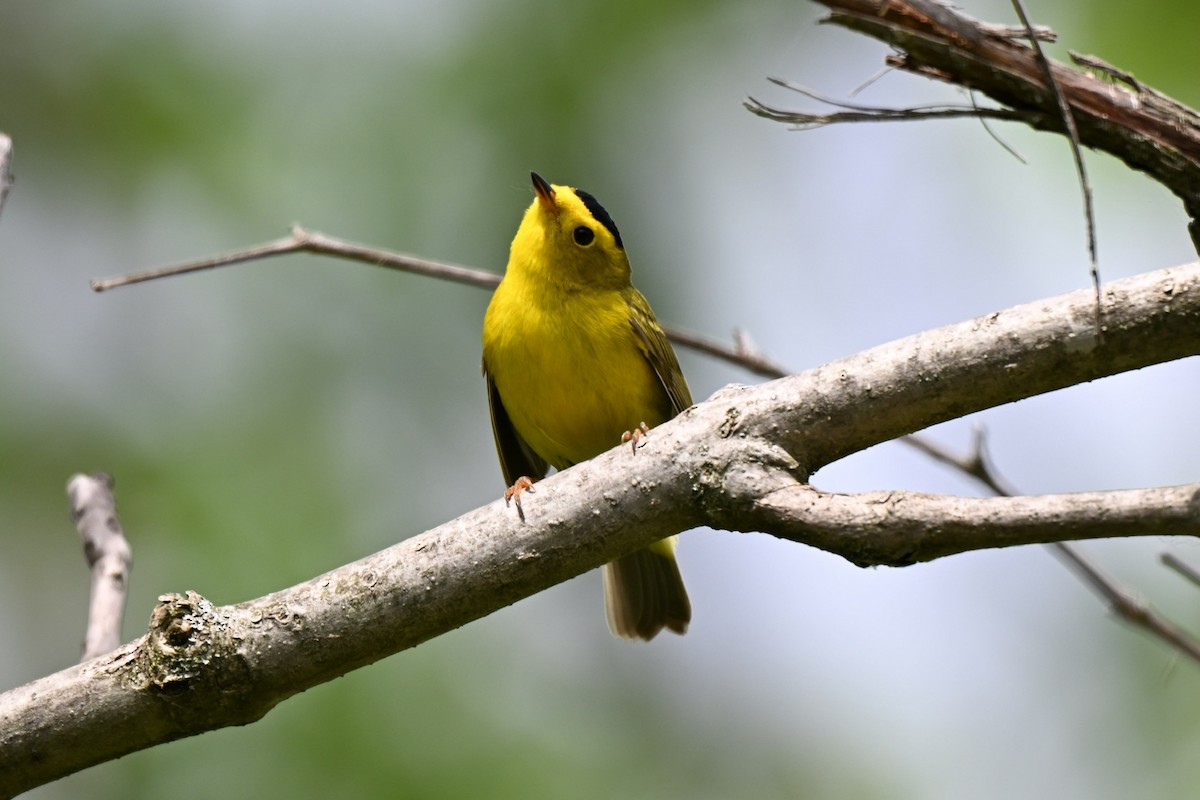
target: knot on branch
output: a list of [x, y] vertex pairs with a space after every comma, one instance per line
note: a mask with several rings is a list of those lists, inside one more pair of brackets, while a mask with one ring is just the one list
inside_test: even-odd
[[228, 634], [229, 622], [211, 601], [192, 591], [182, 595], [174, 593], [162, 595], [151, 616], [149, 630], [137, 662], [141, 678], [138, 682], [145, 688], [153, 687], [171, 693], [178, 693], [193, 688], [194, 682], [211, 673], [210, 666], [217, 660], [233, 654]]

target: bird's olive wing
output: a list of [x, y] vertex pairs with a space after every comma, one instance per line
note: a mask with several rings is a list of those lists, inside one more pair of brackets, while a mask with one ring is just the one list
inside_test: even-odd
[[492, 377], [484, 364], [484, 373], [486, 380], [492, 428], [506, 486], [512, 486], [519, 477], [527, 477], [536, 481], [544, 477], [548, 469], [548, 463], [539, 457], [519, 435], [512, 424]]
[[692, 405], [691, 395], [676, 356], [667, 338], [644, 297], [636, 290], [630, 289], [629, 302], [631, 324], [642, 346], [643, 352], [667, 394], [672, 406], [673, 417]]

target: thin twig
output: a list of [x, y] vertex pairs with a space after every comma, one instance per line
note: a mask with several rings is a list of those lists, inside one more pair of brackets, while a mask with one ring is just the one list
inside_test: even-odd
[[99, 472], [95, 475], [77, 474], [70, 479], [67, 488], [72, 517], [84, 546], [84, 553], [91, 570], [91, 586], [88, 619], [82, 662], [115, 649], [121, 642], [121, 629], [126, 600], [128, 577], [131, 561], [131, 550], [116, 516], [111, 477]]
[[[1023, 165], [1027, 165], [1027, 160], [1014, 148], [1001, 138], [997, 132], [989, 125], [986, 116], [980, 115], [979, 119], [981, 125], [994, 141], [998, 144]], [[976, 96], [974, 91], [969, 91], [968, 93], [971, 100], [972, 108], [980, 109], [976, 102]]]
[[863, 105], [833, 99], [807, 87], [780, 78], [769, 77], [770, 82], [796, 92], [820, 103], [844, 110], [825, 114], [778, 109], [749, 96], [743, 104], [749, 111], [770, 120], [792, 124], [800, 131], [838, 123], [855, 122], [883, 122], [973, 118], [1029, 122], [1032, 116], [1030, 112], [996, 108], [987, 108], [976, 105], [937, 104], [900, 108]]
[[332, 255], [373, 264], [377, 266], [444, 279], [484, 288], [495, 288], [501, 277], [487, 271], [472, 269], [400, 253], [394, 253], [335, 239], [293, 225], [291, 235], [263, 245], [167, 267], [112, 278], [91, 280], [91, 288], [97, 292], [165, 277], [191, 273], [292, 253], [308, 252]]
[[731, 347], [718, 341], [693, 332], [664, 325], [664, 330], [673, 342], [689, 349], [715, 357], [769, 379], [780, 378], [793, 373], [755, 350], [747, 347], [740, 331], [735, 331], [735, 344]]
[[986, 430], [982, 427], [977, 427], [974, 431], [971, 451], [968, 455], [962, 456], [934, 441], [914, 434], [902, 437], [900, 441], [919, 450], [934, 459], [950, 466], [983, 484], [997, 496], [1014, 497], [1018, 494], [1015, 489], [996, 473], [987, 452]]
[[1086, 223], [1090, 271], [1095, 297], [1095, 328], [1098, 337], [1103, 338], [1103, 311], [1097, 251], [1095, 219], [1092, 192], [1083, 158], [1079, 135], [1071, 108], [1035, 33], [1020, 0], [1012, 0], [1012, 4], [1028, 35], [1028, 39], [1035, 53], [1037, 61], [1051, 88], [1065, 128], [1076, 169], [1083, 198]]
[[1200, 569], [1189, 563], [1184, 561], [1174, 554], [1168, 551], [1161, 554], [1160, 559], [1162, 563], [1187, 579], [1197, 586], [1200, 586]]
[[[93, 280], [90, 287], [97, 292], [158, 279], [208, 270], [293, 253], [308, 252], [334, 256], [385, 268], [446, 280], [486, 289], [494, 289], [501, 277], [488, 271], [382, 250], [348, 242], [306, 230], [297, 225], [292, 227], [290, 235], [266, 244], [184, 263], [111, 278]], [[777, 378], [791, 373], [758, 353], [747, 352], [737, 345], [731, 346], [686, 330], [664, 326], [667, 335], [675, 343], [733, 364], [763, 377]]]
[[852, 89], [849, 93], [850, 97], [855, 97], [864, 91], [886, 75], [894, 71], [893, 67], [885, 65], [885, 66]]
[[1136, 626], [1144, 628], [1173, 646], [1178, 651], [1200, 663], [1200, 643], [1191, 635], [1160, 614], [1145, 600], [1120, 587], [1115, 581], [1086, 560], [1070, 545], [1061, 542], [1047, 545], [1060, 557], [1089, 585], [1110, 604], [1113, 611], [1120, 617]]
[[[1073, 545], [1061, 542], [1046, 545], [1063, 561], [1091, 588], [1104, 599], [1118, 616], [1133, 625], [1144, 629], [1163, 640], [1180, 652], [1200, 663], [1200, 641], [1162, 615], [1147, 602], [1122, 586], [1096, 566]], [[938, 444], [911, 436], [901, 440], [941, 462], [949, 465], [980, 482], [995, 494], [1009, 497], [1016, 496], [1016, 490], [997, 474], [986, 453], [986, 436], [982, 428], [976, 428], [971, 452], [963, 457]], [[1162, 556], [1164, 562], [1200, 583], [1200, 574], [1167, 553]]]

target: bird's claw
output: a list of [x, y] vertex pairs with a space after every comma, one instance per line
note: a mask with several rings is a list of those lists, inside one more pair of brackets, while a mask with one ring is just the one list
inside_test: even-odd
[[504, 493], [504, 499], [507, 508], [510, 504], [510, 502], [515, 503], [520, 520], [524, 523], [525, 519], [520, 497], [523, 491], [527, 491], [531, 493], [536, 493], [533, 480], [526, 476], [521, 476], [514, 482], [512, 486], [506, 489]]
[[630, 431], [623, 432], [621, 439], [622, 443], [631, 443], [631, 450], [635, 453], [638, 448], [643, 444], [641, 441], [643, 437], [649, 434], [650, 429], [646, 423], [642, 421], [639, 426]]

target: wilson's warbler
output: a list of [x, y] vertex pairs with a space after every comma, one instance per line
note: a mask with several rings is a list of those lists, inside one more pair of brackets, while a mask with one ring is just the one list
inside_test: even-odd
[[[691, 396], [674, 353], [644, 296], [631, 285], [631, 268], [615, 222], [591, 194], [566, 186], [552, 185], [532, 172], [535, 200], [527, 209], [513, 241], [505, 274], [492, 298], [483, 323], [483, 360], [494, 436], [509, 496], [519, 495], [552, 466], [560, 470], [600, 454], [632, 436], [635, 446], [645, 428], [667, 421], [691, 405]], [[682, 635], [691, 619], [690, 605], [675, 559], [675, 536], [605, 565], [603, 572], [608, 627], [618, 636], [650, 640], [665, 627]]]

